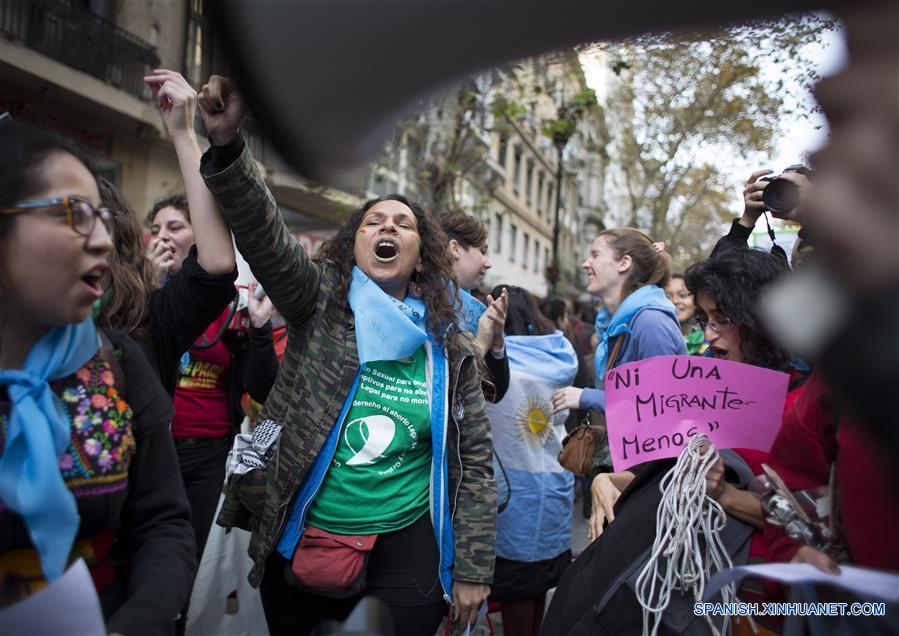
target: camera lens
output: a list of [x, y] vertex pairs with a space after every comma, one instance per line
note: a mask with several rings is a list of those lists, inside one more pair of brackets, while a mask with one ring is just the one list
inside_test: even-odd
[[775, 178], [769, 182], [763, 191], [763, 201], [767, 209], [775, 214], [788, 212], [798, 204], [799, 196], [799, 189], [796, 184], [788, 180], [780, 178]]

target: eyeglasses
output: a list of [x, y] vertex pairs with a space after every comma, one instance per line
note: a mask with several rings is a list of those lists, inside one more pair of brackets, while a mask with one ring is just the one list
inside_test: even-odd
[[690, 323], [693, 328], [704, 332], [706, 327], [710, 327], [713, 331], [720, 334], [736, 325], [732, 320], [726, 317], [721, 317], [717, 320], [709, 320], [707, 316], [695, 316]]
[[692, 294], [688, 291], [684, 290], [685, 291], [681, 291], [674, 293], [666, 293], [666, 297], [673, 302], [676, 299], [686, 300], [692, 298]]
[[59, 198], [48, 198], [22, 201], [12, 207], [0, 209], [0, 213], [9, 214], [16, 214], [43, 207], [58, 206], [64, 206], [66, 211], [68, 225], [78, 234], [84, 236], [90, 236], [99, 217], [110, 237], [113, 237], [113, 221], [115, 214], [111, 209], [104, 207], [96, 208], [89, 202], [79, 197], [67, 196]]

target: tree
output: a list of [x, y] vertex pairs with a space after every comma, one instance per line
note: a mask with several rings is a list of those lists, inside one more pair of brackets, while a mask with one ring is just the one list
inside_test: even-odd
[[[463, 179], [478, 185], [485, 202], [490, 198], [491, 168], [488, 159], [494, 132], [507, 137], [515, 134], [513, 123], [534, 137], [542, 132], [550, 138], [562, 127], [571, 126], [565, 133], [570, 136], [584, 112], [597, 108], [594, 91], [583, 90], [572, 96], [563, 104], [554, 103], [558, 79], [549, 79], [545, 69], [551, 66], [569, 73], [581, 73], [574, 51], [552, 53], [497, 69], [492, 69], [471, 77], [422, 102], [414, 115], [397, 128], [390, 147], [404, 150], [407, 162], [407, 184], [421, 203], [438, 214], [459, 208], [458, 187]], [[572, 78], [573, 83], [583, 83], [582, 74]], [[551, 104], [552, 115], [546, 115], [547, 104]]]
[[489, 147], [479, 132], [489, 111], [489, 89], [498, 81], [493, 73], [486, 73], [451, 87], [422, 105], [422, 109], [397, 131], [397, 145], [405, 146], [410, 163], [409, 175], [418, 199], [425, 207], [438, 213], [445, 213], [458, 207], [456, 199], [456, 185], [459, 179], [480, 167]]
[[611, 154], [621, 181], [618, 196], [611, 195], [610, 220], [643, 229], [655, 240], [666, 240], [677, 265], [682, 266], [706, 256], [717, 235], [709, 231], [726, 219], [725, 203], [732, 196], [715, 158], [724, 156], [763, 157], [772, 151], [785, 114], [807, 115], [797, 93], [817, 80], [812, 63], [803, 57], [803, 47], [819, 41], [825, 30], [836, 28], [832, 20], [816, 15], [731, 28], [715, 33], [649, 36], [606, 47], [610, 65], [617, 78], [606, 109], [612, 140]]

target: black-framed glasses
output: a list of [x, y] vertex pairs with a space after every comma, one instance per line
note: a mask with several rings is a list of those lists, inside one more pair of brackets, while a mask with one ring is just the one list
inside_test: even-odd
[[83, 198], [74, 196], [65, 196], [58, 198], [50, 198], [21, 201], [14, 206], [0, 209], [0, 213], [7, 214], [16, 214], [43, 207], [63, 206], [66, 211], [68, 225], [77, 233], [83, 236], [90, 236], [96, 224], [96, 218], [100, 219], [111, 239], [114, 231], [113, 222], [115, 214], [112, 210], [106, 207], [97, 208]]
[[721, 317], [717, 320], [711, 320], [706, 316], [697, 316], [692, 319], [690, 323], [693, 328], [704, 332], [706, 327], [710, 327], [713, 331], [720, 334], [736, 325], [732, 320], [726, 317]]

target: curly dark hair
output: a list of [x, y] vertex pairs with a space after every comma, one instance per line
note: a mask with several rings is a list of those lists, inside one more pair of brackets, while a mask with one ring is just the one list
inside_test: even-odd
[[[684, 275], [686, 287], [696, 297], [699, 291], [705, 291], [714, 298], [719, 312], [726, 316], [738, 326], [741, 340], [740, 348], [746, 362], [758, 366], [774, 369], [785, 369], [791, 355], [772, 340], [758, 313], [758, 303], [762, 290], [788, 271], [783, 260], [766, 251], [746, 247], [724, 250], [688, 268]], [[697, 304], [697, 313], [701, 312]]]
[[181, 211], [188, 223], [191, 223], [188, 200], [186, 193], [177, 193], [157, 200], [153, 205], [145, 218], [145, 222], [148, 227], [152, 225], [158, 212], [164, 208], [171, 207]]
[[153, 279], [153, 267], [145, 254], [142, 239], [142, 229], [137, 215], [129, 203], [114, 185], [101, 176], [97, 180], [102, 203], [114, 211], [115, 231], [113, 237], [114, 248], [109, 257], [109, 271], [103, 284], [107, 291], [99, 313], [95, 319], [98, 325], [121, 331], [138, 339], [146, 336], [149, 320], [149, 295], [156, 286]]
[[[367, 211], [379, 202], [391, 200], [402, 203], [411, 209], [416, 219], [420, 240], [420, 254], [422, 261], [420, 280], [422, 299], [426, 306], [428, 331], [433, 334], [436, 340], [452, 357], [459, 352], [456, 335], [459, 331], [458, 316], [461, 310], [461, 302], [451, 260], [447, 250], [448, 240], [437, 219], [418, 204], [399, 194], [391, 194], [368, 201], [342, 225], [335, 236], [324, 243], [315, 257], [314, 261], [331, 265], [338, 271], [339, 283], [327, 309], [335, 318], [348, 307], [348, 291], [352, 276], [352, 269], [355, 264], [354, 249], [357, 232]], [[449, 334], [449, 338], [444, 343], [444, 334]]]

